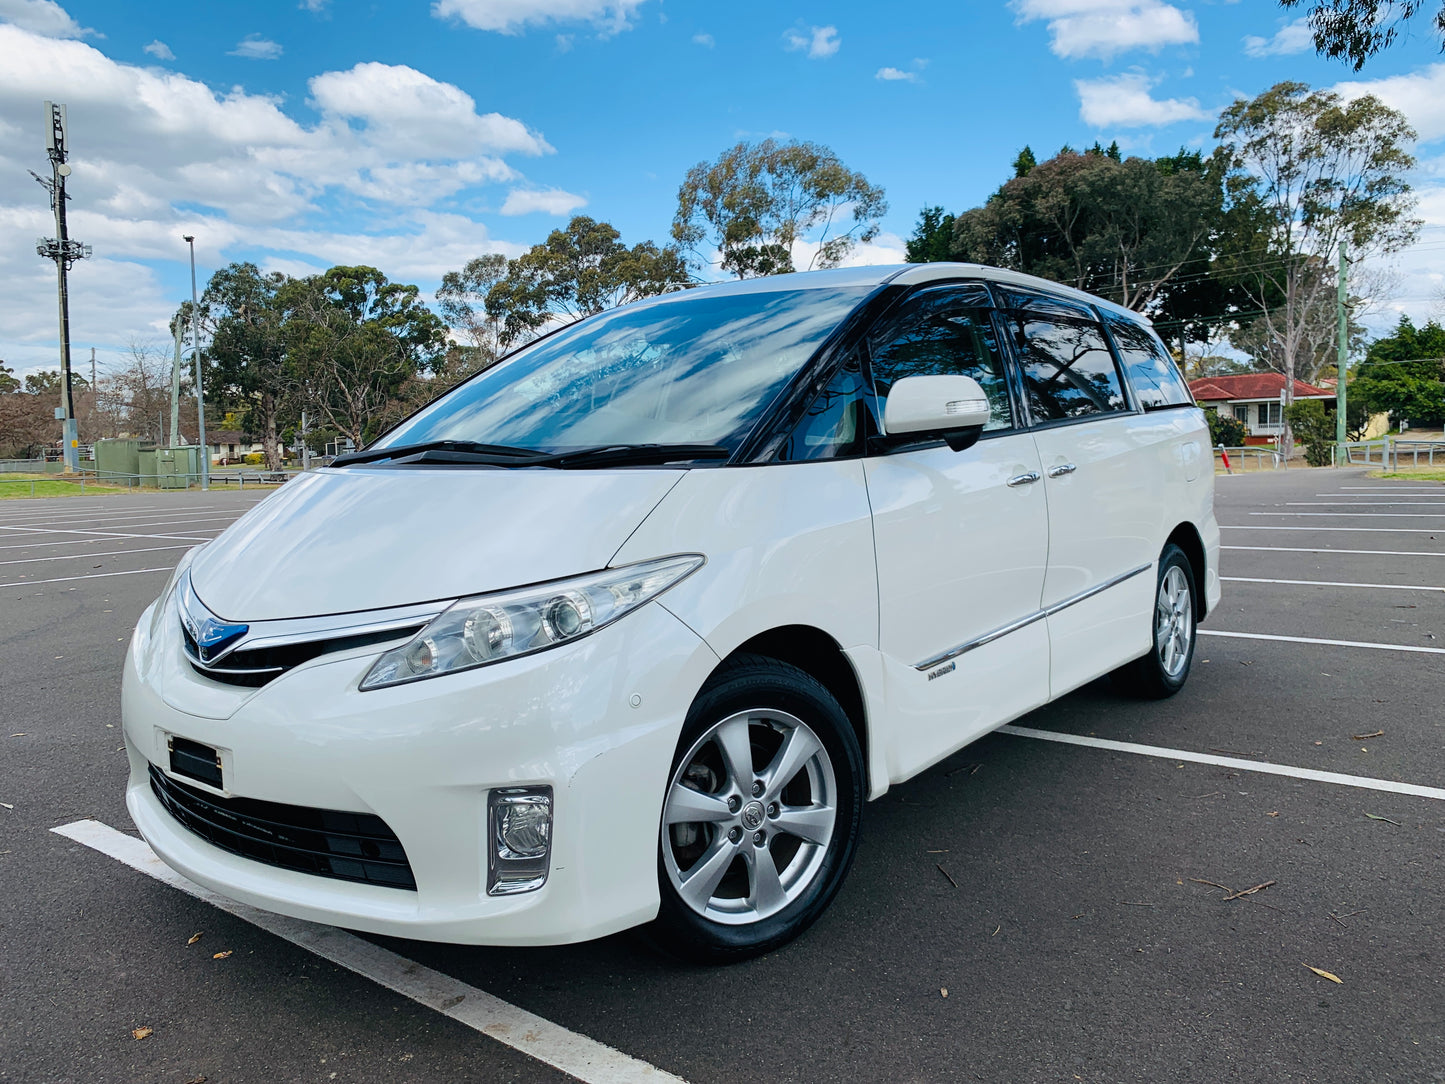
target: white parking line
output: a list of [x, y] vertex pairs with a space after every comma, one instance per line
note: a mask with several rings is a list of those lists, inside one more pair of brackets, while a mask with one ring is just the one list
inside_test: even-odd
[[1435, 647], [1352, 641], [1317, 638], [1199, 629], [1197, 634], [1204, 636], [1272, 641], [1328, 646], [1332, 646], [1445, 655], [1445, 647]]
[[1343, 486], [1338, 492], [1343, 493], [1359, 491], [1373, 493], [1439, 493], [1445, 490], [1445, 486], [1438, 486], [1428, 487], [1422, 486], [1412, 487], [1375, 484], [1364, 486]]
[[1399, 528], [1353, 527], [1280, 526], [1258, 525], [1221, 525], [1219, 529], [1242, 529], [1280, 531], [1337, 532], [1407, 533], [1445, 534], [1445, 528]]
[[90, 848], [370, 980], [588, 1084], [631, 1084], [635, 1082], [686, 1084], [681, 1078], [517, 1007], [490, 994], [339, 929], [269, 913], [223, 897], [182, 877], [163, 863], [146, 843], [93, 820], [83, 820], [52, 828], [53, 832]]
[[[152, 534], [122, 533], [107, 531], [62, 530], [43, 530], [35, 528], [28, 528], [0, 526], [0, 530], [44, 534], [84, 535], [91, 539], [136, 538], [206, 542], [212, 539], [168, 534]], [[225, 528], [207, 529], [220, 532]]]
[[1182, 750], [1006, 725], [997, 732], [1022, 737], [1172, 760], [1204, 764], [1240, 770], [1440, 800], [1445, 800], [1445, 789], [1373, 778], [1193, 752]]
[[[1425, 501], [1401, 501], [1367, 500], [1349, 504], [1338, 501], [1305, 501], [1285, 502], [1285, 507], [1316, 507], [1320, 506], [1343, 507], [1378, 507], [1382, 506], [1435, 507], [1445, 507], [1445, 500]], [[1323, 493], [1316, 496], [1325, 496]]]
[[242, 510], [220, 506], [200, 506], [183, 509], [131, 508], [124, 510], [88, 513], [84, 512], [69, 512], [58, 514], [53, 511], [39, 512], [18, 516], [0, 516], [0, 523], [12, 523], [30, 526], [36, 522], [59, 523], [76, 520], [108, 520], [138, 517], [183, 517], [216, 513], [241, 515]]
[[1433, 592], [1445, 593], [1445, 587], [1439, 586], [1406, 585], [1370, 583], [1257, 578], [1221, 576], [1220, 580], [1224, 582], [1234, 582], [1350, 588], [1367, 588]]
[[1257, 511], [1248, 514], [1256, 516], [1295, 517], [1355, 518], [1445, 518], [1445, 514], [1427, 513], [1381, 513], [1335, 512], [1326, 513], [1310, 512], [1273, 512]]
[[1221, 545], [1221, 550], [1263, 552], [1314, 553], [1364, 555], [1445, 557], [1445, 552], [1425, 551], [1388, 551], [1326, 548], [1318, 547], [1286, 547]]
[[120, 576], [125, 576], [145, 573], [170, 572], [175, 566], [164, 566], [166, 567], [103, 573], [98, 573], [87, 575], [36, 580], [25, 580], [8, 583], [0, 583], [0, 588], [25, 587], [46, 584]]
[[192, 548], [186, 544], [177, 546], [153, 547], [119, 551], [85, 552], [37, 558], [21, 559], [0, 561], [0, 566], [53, 561], [58, 560], [81, 560], [91, 558], [177, 550]]
[[162, 531], [193, 528], [198, 525], [211, 522], [230, 524], [236, 521], [237, 517], [225, 514], [217, 514], [185, 520], [165, 519], [158, 521], [144, 521], [98, 524], [88, 527], [72, 524], [64, 528], [41, 525], [16, 525], [0, 524], [0, 530], [35, 533], [54, 533], [58, 534], [115, 532], [133, 528]]

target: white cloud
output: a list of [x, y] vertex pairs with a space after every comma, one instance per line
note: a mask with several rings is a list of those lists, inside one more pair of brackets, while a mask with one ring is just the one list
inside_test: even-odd
[[330, 0], [300, 0], [298, 7], [314, 14], [319, 14], [325, 12], [329, 6]]
[[248, 59], [267, 60], [276, 60], [283, 54], [283, 48], [279, 43], [263, 38], [256, 34], [251, 34], [237, 43], [236, 47], [227, 54]]
[[630, 29], [632, 17], [645, 0], [435, 0], [432, 6], [433, 16], [440, 18], [456, 18], [473, 28], [511, 34], [521, 32], [526, 26], [555, 22], [589, 21], [597, 25], [604, 35]]
[[540, 212], [554, 216], [564, 216], [588, 203], [585, 197], [554, 188], [544, 190], [530, 189], [514, 189], [510, 191], [499, 212], [504, 215], [515, 216]]
[[556, 47], [559, 53], [566, 53], [571, 51], [574, 45], [575, 35], [571, 34], [556, 34], [555, 39]]
[[174, 60], [175, 56], [171, 49], [163, 42], [155, 40], [144, 47], [143, 51], [148, 54], [155, 57], [160, 60]]
[[202, 272], [238, 257], [324, 267], [336, 263], [369, 263], [397, 279], [425, 282], [485, 251], [521, 252], [525, 246], [498, 242], [478, 221], [441, 209], [443, 200], [476, 187], [524, 180], [503, 158], [550, 153], [546, 139], [516, 119], [480, 111], [470, 95], [411, 68], [372, 63], [318, 75], [309, 83], [315, 116], [301, 121], [283, 111], [280, 99], [235, 88], [221, 92], [175, 71], [118, 62], [83, 41], [46, 37], [0, 22], [0, 218], [0, 279], [6, 290], [0, 310], [0, 355], [16, 366], [54, 364], [54, 269], [33, 252], [33, 239], [54, 231], [44, 194], [24, 172], [44, 159], [37, 103], [64, 84], [74, 173], [70, 184], [72, 237], [94, 246], [95, 258], [77, 264], [71, 282], [75, 344], [123, 349], [131, 337], [164, 339], [164, 324], [178, 298], [168, 298], [146, 261], [185, 261], [181, 233], [195, 233]]
[[841, 42], [837, 28], [833, 25], [812, 27], [807, 31], [793, 29], [784, 33], [785, 49], [789, 51], [805, 51], [809, 59], [821, 59], [833, 56], [838, 52]]
[[1153, 127], [1169, 125], [1180, 121], [1209, 119], [1210, 115], [1194, 98], [1176, 99], [1154, 99], [1150, 92], [1159, 80], [1137, 72], [1090, 80], [1077, 80], [1074, 84], [1080, 98], [1080, 117], [1088, 124], [1095, 127]]
[[1020, 24], [1038, 20], [1046, 20], [1051, 36], [1051, 50], [1060, 57], [1074, 59], [1091, 56], [1108, 59], [1118, 53], [1140, 48], [1155, 50], [1167, 45], [1196, 43], [1199, 39], [1198, 27], [1193, 15], [1161, 0], [1009, 0]]
[[892, 67], [882, 67], [876, 73], [874, 78], [884, 81], [898, 81], [917, 82], [920, 77], [917, 72], [906, 71]]
[[455, 85], [436, 80], [408, 66], [365, 61], [344, 72], [328, 72], [310, 79], [311, 103], [331, 117], [362, 121], [370, 141], [395, 154], [425, 157], [460, 157], [481, 153], [520, 153], [535, 155], [553, 151], [546, 141], [519, 121], [497, 113], [477, 114], [475, 100]]
[[692, 36], [692, 42], [701, 46], [712, 49], [715, 45], [715, 38], [709, 33], [697, 33]]
[[1313, 48], [1314, 43], [1313, 32], [1309, 25], [1308, 17], [1302, 17], [1284, 25], [1270, 38], [1250, 35], [1243, 39], [1244, 51], [1249, 57], [1260, 58], [1279, 55], [1293, 55]]
[[72, 38], [93, 35], [95, 31], [79, 26], [60, 5], [52, 0], [0, 0], [0, 19], [33, 33], [49, 37]]
[[1445, 137], [1445, 63], [1435, 63], [1412, 73], [1372, 80], [1341, 82], [1332, 88], [1348, 101], [1371, 93], [1389, 106], [1405, 114], [1423, 142]]

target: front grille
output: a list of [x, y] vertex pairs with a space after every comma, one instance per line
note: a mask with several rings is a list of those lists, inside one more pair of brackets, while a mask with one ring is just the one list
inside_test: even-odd
[[426, 623], [421, 621], [415, 626], [356, 635], [313, 640], [260, 649], [236, 649], [217, 662], [214, 668], [200, 664], [196, 643], [182, 621], [181, 625], [188, 660], [195, 671], [208, 679], [237, 686], [260, 687], [289, 670], [321, 655], [403, 639], [411, 636]]
[[215, 846], [235, 854], [276, 867], [344, 880], [414, 890], [416, 884], [401, 842], [382, 819], [376, 815], [316, 809], [237, 797], [222, 799], [176, 781], [151, 764], [150, 783], [155, 796], [178, 823]]

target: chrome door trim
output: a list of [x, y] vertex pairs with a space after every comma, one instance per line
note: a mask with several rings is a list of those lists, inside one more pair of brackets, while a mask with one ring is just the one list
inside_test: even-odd
[[1078, 467], [1073, 463], [1064, 463], [1048, 468], [1047, 474], [1051, 478], [1056, 478], [1065, 476], [1076, 471]]
[[1002, 626], [915, 665], [917, 671], [926, 671], [1055, 614], [1097, 595], [1153, 568], [1152, 562], [1113, 577], [1082, 592]]
[[1015, 488], [1035, 483], [1041, 480], [1042, 477], [1040, 473], [1035, 471], [1030, 471], [1025, 473], [1015, 476], [1007, 480], [1006, 484], [1008, 487]]

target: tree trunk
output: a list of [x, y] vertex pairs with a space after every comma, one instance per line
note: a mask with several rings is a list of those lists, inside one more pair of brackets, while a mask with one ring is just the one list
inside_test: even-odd
[[279, 444], [277, 430], [276, 403], [274, 394], [267, 392], [262, 394], [261, 402], [262, 410], [265, 420], [263, 428], [263, 453], [267, 469], [273, 471], [280, 468]]

